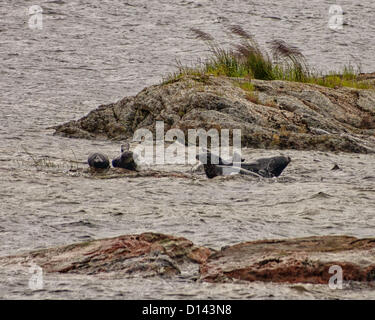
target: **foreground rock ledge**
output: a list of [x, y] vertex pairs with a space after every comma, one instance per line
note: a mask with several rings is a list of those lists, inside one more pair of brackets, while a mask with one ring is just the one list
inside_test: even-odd
[[282, 81], [273, 81], [251, 80], [254, 90], [242, 90], [239, 84], [243, 79], [222, 78], [203, 76], [186, 76], [176, 80], [146, 88], [134, 97], [127, 97], [115, 103], [100, 106], [81, 119], [54, 127], [55, 134], [75, 138], [124, 140], [131, 139], [138, 128], [146, 128], [155, 133], [155, 124], [157, 120], [164, 121], [166, 130], [178, 128], [184, 131], [186, 138], [188, 129], [242, 129], [242, 145], [246, 147], [262, 148], [337, 151], [368, 153], [375, 153], [375, 90], [362, 90], [347, 88], [334, 89], [311, 84]]
[[252, 281], [327, 284], [332, 274], [328, 273], [330, 267], [336, 265], [341, 266], [343, 271], [343, 279], [363, 282], [375, 280], [375, 239], [358, 239], [354, 237], [342, 236], [323, 236], [282, 240], [265, 240], [242, 243], [227, 248], [218, 253], [211, 255], [201, 267], [201, 275], [204, 280], [212, 282], [224, 282], [234, 279]]
[[108, 275], [113, 277], [154, 276], [181, 276], [181, 272], [186, 277], [192, 280], [199, 279], [210, 282], [229, 282], [234, 280], [297, 283], [327, 284], [331, 275], [329, 271], [330, 266], [337, 265], [342, 267], [344, 280], [366, 282], [375, 281], [375, 239], [358, 239], [354, 237], [342, 236], [328, 236], [301, 238], [286, 240], [267, 240], [247, 242], [227, 247], [219, 251], [197, 246], [185, 238], [153, 233], [144, 233], [137, 235], [127, 235], [114, 238], [99, 240], [40, 250], [20, 255], [0, 258], [0, 266], [28, 265], [35, 263], [42, 267], [45, 272], [72, 273], [91, 275]]
[[185, 263], [198, 265], [207, 259], [211, 253], [210, 249], [202, 247], [197, 247], [190, 241], [184, 238], [154, 233], [145, 233], [137, 235], [126, 235], [113, 238], [91, 241], [53, 248], [34, 251], [23, 255], [0, 258], [0, 265], [19, 264], [29, 264], [34, 263], [40, 266], [45, 272], [74, 273], [91, 275], [107, 273], [115, 273], [115, 277], [122, 276], [134, 276], [139, 274], [143, 276], [168, 275], [175, 275], [181, 272], [180, 267], [184, 267]]

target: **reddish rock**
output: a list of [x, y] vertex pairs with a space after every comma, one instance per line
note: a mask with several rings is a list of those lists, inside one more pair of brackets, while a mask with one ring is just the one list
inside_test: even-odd
[[225, 282], [234, 279], [252, 281], [328, 284], [329, 279], [334, 275], [329, 273], [329, 268], [334, 265], [340, 265], [343, 270], [343, 280], [364, 281], [375, 281], [375, 239], [361, 239], [345, 236], [323, 236], [284, 240], [268, 240], [248, 242], [228, 247], [210, 257], [201, 267], [201, 276], [203, 280], [211, 282]]
[[114, 272], [118, 275], [126, 275], [141, 274], [145, 276], [172, 274], [176, 274], [180, 273], [180, 266], [186, 262], [196, 264], [201, 263], [206, 260], [211, 253], [209, 249], [195, 246], [192, 242], [184, 238], [154, 233], [145, 233], [138, 235], [128, 235], [112, 238], [92, 241], [54, 248], [40, 250], [17, 256], [6, 257], [0, 259], [0, 265], [15, 264], [22, 264], [26, 265], [34, 263], [42, 267], [44, 271], [49, 272], [90, 274], [97, 274], [105, 272]]
[[0, 267], [20, 265], [28, 266], [32, 264], [38, 264], [45, 272], [74, 273], [92, 275], [103, 275], [107, 273], [109, 277], [148, 276], [178, 275], [183, 270], [183, 274], [192, 279], [199, 279], [209, 282], [229, 282], [235, 279], [249, 281], [326, 284], [333, 275], [329, 273], [329, 267], [336, 265], [342, 266], [343, 272], [343, 280], [350, 280], [364, 282], [370, 282], [375, 280], [375, 239], [361, 239], [345, 236], [328, 236], [301, 238], [284, 240], [267, 240], [247, 242], [224, 248], [219, 252], [203, 247], [196, 246], [190, 241], [184, 238], [154, 233], [144, 233], [139, 235], [125, 235], [119, 237], [92, 241], [30, 252], [25, 254], [0, 258]]

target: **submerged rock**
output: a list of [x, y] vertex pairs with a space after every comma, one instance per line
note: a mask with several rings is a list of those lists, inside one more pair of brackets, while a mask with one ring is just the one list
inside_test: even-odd
[[124, 140], [131, 139], [135, 131], [140, 128], [150, 129], [155, 134], [155, 124], [158, 119], [165, 122], [165, 130], [179, 128], [187, 135], [188, 129], [241, 129], [242, 137], [242, 146], [260, 148], [340, 151], [366, 153], [375, 151], [375, 91], [346, 88], [334, 89], [311, 84], [283, 81], [273, 81], [251, 80], [254, 90], [242, 90], [239, 85], [244, 79], [236, 79], [202, 76], [186, 76], [179, 79], [146, 88], [134, 97], [127, 97], [115, 103], [100, 106], [81, 119], [57, 126], [55, 134], [78, 138]]

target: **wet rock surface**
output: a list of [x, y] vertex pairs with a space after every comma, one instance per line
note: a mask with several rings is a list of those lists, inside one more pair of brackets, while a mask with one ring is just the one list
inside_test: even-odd
[[143, 276], [166, 275], [175, 275], [181, 273], [180, 267], [185, 263], [197, 264], [203, 262], [211, 254], [211, 250], [203, 247], [197, 247], [190, 241], [184, 238], [180, 238], [161, 234], [151, 233], [145, 233], [138, 235], [128, 235], [112, 238], [74, 244], [50, 249], [46, 249], [32, 252], [28, 254], [0, 259], [0, 264], [26, 264], [34, 263], [43, 268], [46, 272], [73, 273], [91, 275], [102, 273], [114, 273], [114, 277], [127, 276], [133, 276], [140, 274]]
[[218, 282], [225, 282], [235, 279], [249, 281], [327, 284], [333, 273], [328, 272], [331, 266], [339, 266], [343, 269], [343, 281], [375, 281], [375, 239], [358, 239], [354, 237], [342, 236], [321, 236], [282, 240], [267, 240], [248, 242], [228, 247], [213, 255], [202, 265], [201, 270], [202, 278], [207, 281]]
[[100, 169], [92, 168], [86, 169], [76, 169], [70, 170], [65, 173], [69, 176], [78, 177], [83, 177], [91, 179], [108, 179], [131, 178], [176, 178], [187, 179], [192, 180], [200, 177], [197, 175], [193, 175], [181, 172], [172, 171], [148, 170], [142, 170], [138, 171], [130, 170], [122, 168], [116, 168]]
[[180, 128], [187, 135], [188, 129], [241, 129], [243, 146], [259, 148], [337, 151], [371, 153], [375, 152], [375, 91], [346, 88], [338, 88], [334, 89], [315, 85], [282, 81], [273, 81], [251, 80], [255, 90], [244, 90], [239, 87], [244, 80], [203, 76], [188, 76], [146, 88], [134, 97], [127, 97], [115, 103], [100, 106], [81, 119], [56, 126], [56, 134], [68, 137], [92, 139], [103, 139], [122, 140], [131, 139], [136, 129], [145, 128], [155, 133], [155, 121], [164, 121], [165, 129]]
[[155, 233], [145, 233], [137, 235], [126, 235], [114, 238], [97, 240], [30, 252], [25, 254], [0, 258], [0, 266], [38, 264], [46, 273], [70, 273], [90, 275], [101, 275], [106, 274], [115, 278], [139, 276], [143, 277], [158, 276], [179, 276], [183, 273], [185, 278], [192, 280], [200, 279], [206, 282], [232, 282], [236, 280], [273, 282], [280, 283], [298, 283], [327, 284], [333, 274], [329, 272], [330, 266], [340, 266], [343, 271], [343, 280], [371, 283], [375, 280], [375, 239], [362, 239], [346, 236], [321, 236], [281, 240], [266, 240], [246, 242], [231, 246], [225, 247], [218, 251], [209, 248], [197, 246], [185, 238]]

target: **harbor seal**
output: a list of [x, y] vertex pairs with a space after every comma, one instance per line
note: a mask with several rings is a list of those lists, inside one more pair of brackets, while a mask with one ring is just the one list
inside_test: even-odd
[[265, 158], [261, 158], [251, 163], [242, 163], [240, 167], [246, 170], [251, 171], [260, 175], [267, 178], [278, 177], [288, 165], [291, 161], [291, 158], [288, 156], [274, 156], [276, 157]]
[[[246, 174], [246, 172], [239, 172], [243, 170], [238, 166], [234, 168], [233, 159], [232, 162], [223, 160], [220, 156], [207, 151], [207, 152], [196, 155], [197, 160], [203, 163], [204, 170], [208, 178], [213, 178], [217, 176], [223, 175], [227, 175], [237, 173], [241, 173]], [[241, 158], [236, 153], [235, 158]], [[241, 159], [241, 162], [245, 160]]]
[[88, 159], [88, 163], [91, 168], [100, 169], [105, 169], [109, 168], [110, 164], [109, 165], [109, 160], [107, 156], [101, 153], [93, 153], [89, 155]]
[[[278, 156], [267, 158], [261, 158], [253, 162], [247, 163], [242, 163], [237, 165], [237, 166], [232, 163], [228, 164], [228, 162], [224, 161], [218, 156], [207, 152], [207, 161], [203, 165], [206, 176], [210, 179], [220, 175], [239, 174], [251, 175], [261, 177], [270, 178], [274, 177], [278, 177], [291, 161], [291, 158], [287, 156]], [[205, 158], [200, 154], [196, 156], [197, 160], [201, 161]]]
[[137, 165], [135, 161], [135, 157], [133, 152], [129, 151], [129, 144], [124, 144], [126, 145], [121, 145], [121, 155], [118, 157], [112, 160], [112, 165], [113, 167], [122, 168], [129, 170], [136, 171], [137, 169]]

